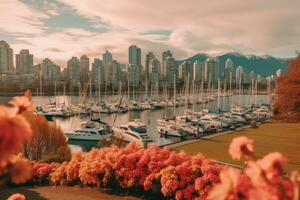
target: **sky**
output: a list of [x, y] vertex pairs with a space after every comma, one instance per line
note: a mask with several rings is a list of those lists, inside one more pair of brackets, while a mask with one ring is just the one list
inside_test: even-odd
[[101, 58], [104, 51], [108, 50], [113, 53], [113, 58], [124, 64], [128, 61], [128, 46], [134, 44], [142, 48], [142, 58], [151, 50], [160, 58], [161, 52], [168, 49], [172, 51], [177, 60], [183, 59], [198, 53], [206, 53], [215, 55], [230, 51], [238, 51], [246, 54], [269, 55], [280, 57], [290, 57], [295, 56], [295, 52], [300, 50], [300, 0], [253, 0], [249, 1], [237, 0], [109, 0], [0, 0], [0, 40], [6, 40], [16, 53], [23, 49], [28, 49], [34, 54], [35, 64], [47, 57], [65, 68], [67, 60], [73, 56], [79, 57], [84, 54], [90, 57], [91, 61], [95, 58]]

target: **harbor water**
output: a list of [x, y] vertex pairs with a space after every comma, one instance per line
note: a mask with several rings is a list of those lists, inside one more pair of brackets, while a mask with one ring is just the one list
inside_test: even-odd
[[[166, 138], [160, 136], [157, 131], [157, 119], [165, 117], [174, 117], [174, 107], [164, 107], [166, 108], [155, 110], [133, 111], [125, 113], [100, 114], [93, 114], [97, 117], [101, 116], [100, 117], [102, 121], [104, 121], [113, 126], [117, 126], [126, 123], [135, 119], [139, 119], [146, 124], [148, 134], [155, 144], [160, 145], [164, 145], [176, 142], [180, 140], [179, 138], [174, 138], [170, 137]], [[225, 110], [229, 110], [230, 106], [237, 105], [241, 106], [250, 105], [254, 103], [254, 101], [259, 105], [265, 103], [269, 103], [269, 95], [257, 95], [254, 100], [254, 96], [248, 95], [234, 95], [232, 96], [220, 97], [219, 102], [220, 108]], [[56, 123], [61, 127], [64, 132], [68, 131], [72, 131], [78, 129], [83, 121], [89, 120], [92, 116], [82, 115], [76, 115], [76, 116], [65, 118], [60, 118], [54, 119], [54, 123]], [[67, 105], [79, 103], [79, 96], [48, 96], [38, 97], [34, 96], [33, 99], [35, 106], [39, 106], [47, 104], [52, 102], [63, 103]], [[203, 104], [189, 105], [189, 109], [192, 109], [197, 112], [203, 109], [216, 109], [218, 105], [217, 100]], [[97, 144], [88, 144], [84, 142], [71, 143], [72, 150], [76, 151], [79, 150], [84, 150]], [[187, 108], [187, 106], [183, 106], [175, 108], [175, 116], [184, 115]], [[116, 96], [107, 96], [107, 102], [112, 103], [117, 103], [119, 100], [119, 96], [115, 95]], [[0, 99], [0, 103], [7, 103], [11, 97], [3, 96]], [[96, 101], [96, 97], [92, 99], [86, 99], [86, 102]], [[132, 99], [137, 101], [141, 98], [136, 97]]]

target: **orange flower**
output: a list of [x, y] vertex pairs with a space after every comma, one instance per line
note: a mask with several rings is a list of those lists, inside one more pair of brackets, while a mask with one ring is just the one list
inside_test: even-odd
[[11, 159], [11, 163], [12, 165], [10, 171], [11, 169], [11, 182], [13, 182], [15, 184], [20, 184], [24, 183], [32, 177], [32, 170], [27, 160], [28, 159], [23, 158], [19, 156], [13, 156]]
[[10, 104], [18, 108], [18, 113], [20, 114], [26, 111], [32, 112], [36, 110], [35, 109], [31, 101], [28, 97], [24, 96], [18, 96], [14, 97], [10, 102], [9, 100], [9, 104]]
[[253, 153], [253, 144], [252, 146], [253, 141], [244, 136], [242, 136], [240, 137], [234, 138], [231, 143], [229, 149], [229, 154], [231, 155], [232, 159], [236, 159], [239, 160], [243, 155], [247, 155], [246, 156], [251, 154], [252, 151]]
[[208, 199], [215, 200], [224, 200], [236, 189], [239, 182], [240, 176], [241, 178], [241, 172], [238, 170], [230, 167], [223, 170], [222, 170], [219, 176], [220, 176], [221, 183], [217, 184], [209, 194]]
[[0, 105], [0, 161], [2, 161], [6, 159], [12, 154], [19, 152], [21, 146], [24, 141], [30, 139], [32, 133], [30, 125], [22, 115], [17, 114], [17, 112], [16, 108], [7, 107], [2, 105]]
[[15, 194], [14, 194], [7, 199], [8, 200], [26, 200], [25, 196], [21, 194], [17, 193]]
[[277, 177], [282, 174], [282, 166], [285, 162], [286, 164], [286, 159], [281, 153], [277, 152], [274, 152], [267, 155], [263, 158], [257, 161], [258, 165], [260, 166], [262, 170], [264, 170], [268, 179], [272, 179], [273, 177]]

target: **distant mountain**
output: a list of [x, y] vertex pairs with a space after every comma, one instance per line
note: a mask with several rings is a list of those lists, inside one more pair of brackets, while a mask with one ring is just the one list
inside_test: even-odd
[[[288, 65], [288, 59], [276, 58], [272, 56], [268, 55], [263, 56], [249, 55], [245, 55], [241, 53], [237, 52], [229, 52], [218, 56], [216, 56], [219, 60], [221, 68], [222, 73], [223, 72], [225, 68], [225, 62], [227, 59], [231, 59], [233, 61], [234, 65], [234, 69], [238, 67], [238, 66], [242, 66], [243, 67], [245, 72], [249, 73], [250, 71], [254, 71], [255, 73], [260, 75], [263, 76], [267, 76], [275, 74], [278, 69], [281, 69], [286, 70], [286, 69]], [[184, 61], [194, 62], [197, 60], [201, 61], [199, 62], [204, 62], [206, 59], [212, 57], [206, 54], [200, 53], [184, 60], [178, 61], [176, 62], [180, 64]]]

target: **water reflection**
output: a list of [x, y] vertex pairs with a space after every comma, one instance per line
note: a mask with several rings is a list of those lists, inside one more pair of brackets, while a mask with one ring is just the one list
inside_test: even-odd
[[[169, 107], [159, 110], [147, 110], [140, 112], [131, 112], [119, 114], [101, 114], [100, 116], [102, 120], [112, 125], [120, 125], [128, 122], [134, 119], [139, 119], [146, 124], [148, 133], [153, 142], [159, 145], [163, 145], [175, 142], [179, 140], [179, 138], [162, 138], [157, 132], [157, 119], [164, 117], [170, 117], [174, 116], [174, 107]], [[51, 102], [64, 103], [67, 105], [79, 103], [79, 96], [53, 96], [51, 97], [33, 97], [33, 101], [36, 106], [44, 105]], [[246, 95], [241, 96], [220, 97], [220, 105], [222, 109], [229, 109], [231, 105], [249, 105], [255, 102], [254, 96]], [[63, 131], [71, 131], [80, 128], [81, 121], [82, 122], [90, 119], [90, 116], [78, 115], [73, 117], [62, 119], [55, 119], [55, 122], [59, 124]], [[204, 108], [207, 109], [217, 109], [217, 101], [216, 101], [201, 105], [202, 104], [198, 104], [194, 106], [195, 111], [199, 111]], [[78, 151], [80, 148], [76, 145], [79, 145], [85, 150], [96, 144], [94, 143], [85, 143], [70, 141], [70, 144], [72, 144], [72, 149]], [[266, 95], [257, 95], [256, 100], [257, 104], [269, 103], [269, 97]], [[175, 115], [183, 115], [186, 108], [186, 106], [175, 108]], [[118, 102], [119, 96], [108, 96], [107, 99], [108, 102]], [[9, 99], [9, 97], [1, 97], [0, 101], [6, 103]], [[94, 100], [94, 98], [85, 100], [88, 102]]]

